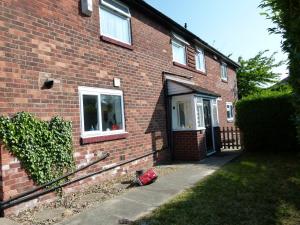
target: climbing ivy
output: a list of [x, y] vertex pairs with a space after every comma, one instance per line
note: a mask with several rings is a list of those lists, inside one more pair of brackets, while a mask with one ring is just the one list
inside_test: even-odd
[[72, 127], [71, 122], [66, 121], [59, 117], [55, 117], [48, 121], [41, 121], [29, 113], [21, 112], [12, 117], [0, 117], [0, 138], [10, 152], [19, 159], [22, 165], [36, 183], [40, 185], [48, 182], [62, 175], [66, 172], [74, 168], [75, 164], [73, 156], [72, 139]]

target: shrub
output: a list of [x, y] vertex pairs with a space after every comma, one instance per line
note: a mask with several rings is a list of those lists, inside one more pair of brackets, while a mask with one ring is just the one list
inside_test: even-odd
[[246, 150], [253, 151], [280, 151], [297, 150], [297, 144], [295, 122], [295, 110], [292, 104], [292, 94], [288, 92], [263, 91], [262, 93], [246, 97], [236, 103], [237, 119], [237, 126], [239, 126], [244, 136], [244, 146]]
[[52, 180], [62, 175], [67, 171], [74, 168], [75, 163], [74, 162], [72, 144], [72, 129], [71, 122], [65, 121], [61, 118], [57, 117], [52, 118], [49, 122], [39, 120], [30, 114], [28, 113], [22, 112], [16, 114], [13, 118], [5, 117], [0, 117], [0, 138], [11, 153], [19, 159], [22, 165], [34, 181], [38, 184], [43, 184]]

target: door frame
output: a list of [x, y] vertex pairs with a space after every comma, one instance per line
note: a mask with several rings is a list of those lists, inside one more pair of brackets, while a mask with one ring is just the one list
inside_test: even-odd
[[203, 97], [203, 100], [205, 100], [209, 101], [210, 105], [211, 116], [210, 117], [211, 123], [211, 127], [212, 141], [213, 147], [212, 152], [208, 152], [208, 150], [207, 145], [205, 140], [206, 152], [206, 156], [208, 156], [212, 155], [216, 153], [215, 140], [214, 130], [213, 123], [212, 108], [212, 100], [211, 98], [207, 98]]

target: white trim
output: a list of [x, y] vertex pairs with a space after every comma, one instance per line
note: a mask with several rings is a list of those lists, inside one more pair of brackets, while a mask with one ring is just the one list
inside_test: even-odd
[[[218, 102], [218, 99], [211, 99], [211, 110], [212, 118], [213, 124], [212, 122], [213, 127], [218, 127], [220, 123], [219, 118]], [[214, 104], [216, 108], [216, 113], [217, 119], [216, 117], [217, 123], [218, 124], [214, 124], [214, 119], [215, 119], [214, 117], [213, 110]], [[215, 103], [214, 102], [215, 100]]]
[[[124, 99], [122, 90], [107, 89], [90, 87], [80, 86], [78, 89], [80, 104], [80, 125], [81, 137], [83, 138], [92, 137], [105, 136], [126, 133], [125, 128], [125, 120], [124, 103]], [[109, 95], [120, 96], [121, 98], [122, 123], [122, 129], [113, 131], [103, 131], [102, 128], [102, 121], [101, 102], [101, 95]], [[97, 96], [98, 106], [98, 126], [99, 130], [93, 131], [85, 131], [84, 128], [84, 118], [83, 99], [83, 95], [92, 95]]]
[[79, 86], [78, 88], [79, 92], [99, 92], [97, 93], [101, 92], [101, 94], [105, 94], [118, 95], [123, 95], [123, 91], [121, 90], [111, 89], [97, 88], [93, 87]]
[[195, 83], [195, 82], [188, 80], [184, 80], [186, 79], [176, 77], [171, 75], [165, 75], [165, 80], [170, 81], [175, 81], [186, 84], [190, 84], [194, 85]]
[[125, 16], [131, 18], [131, 16], [130, 12], [129, 7], [118, 1], [114, 0], [112, 0], [112, 1], [121, 6], [128, 9], [128, 13], [125, 12], [106, 2], [104, 1], [106, 0], [101, 0], [101, 5], [105, 6]]
[[[195, 96], [194, 98], [195, 110], [195, 116], [196, 126], [197, 130], [206, 130], [205, 126], [204, 113], [203, 103], [203, 99], [204, 98], [200, 97]], [[202, 113], [202, 117], [203, 127], [199, 126], [198, 125], [198, 106], [201, 106]], [[198, 100], [199, 98], [201, 102], [198, 102]]]
[[[213, 121], [212, 112], [212, 99], [208, 99], [206, 98], [204, 99], [209, 100], [210, 104], [211, 116], [211, 126], [212, 124], [211, 128], [212, 140], [213, 147], [212, 152], [209, 152], [208, 154], [208, 149], [206, 145], [206, 157], [207, 156], [209, 156], [215, 153], [216, 153], [216, 147], [214, 131]], [[206, 144], [206, 142], [204, 143]]]
[[[175, 62], [183, 65], [187, 65], [187, 54], [186, 45], [175, 39], [172, 39], [171, 43], [172, 47], [172, 52], [173, 62]], [[174, 58], [174, 54], [173, 47], [175, 44], [175, 47], [181, 47], [184, 51], [184, 62], [180, 62], [175, 59]]]
[[184, 44], [189, 46], [190, 44], [186, 41], [185, 40], [185, 39], [181, 37], [182, 36], [175, 34], [177, 33], [171, 32], [173, 41], [175, 39], [180, 42]]

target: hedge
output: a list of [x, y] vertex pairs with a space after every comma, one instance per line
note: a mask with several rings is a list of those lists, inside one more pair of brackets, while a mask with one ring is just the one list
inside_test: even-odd
[[236, 123], [243, 133], [244, 146], [247, 151], [283, 151], [298, 150], [297, 143], [295, 123], [295, 110], [292, 104], [292, 94], [288, 93], [267, 91], [263, 93], [244, 98], [238, 101], [236, 105], [237, 118]]

